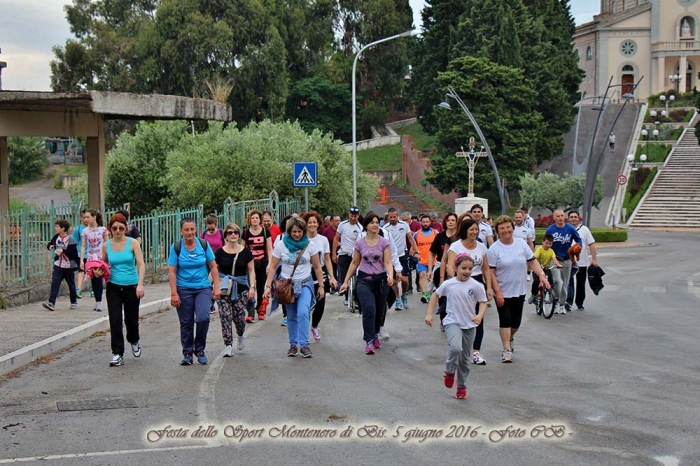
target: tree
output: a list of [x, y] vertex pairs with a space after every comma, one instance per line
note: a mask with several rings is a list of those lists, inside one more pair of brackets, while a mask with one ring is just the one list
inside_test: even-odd
[[[543, 172], [536, 177], [529, 174], [523, 175], [520, 179], [520, 193], [521, 203], [536, 209], [544, 208], [549, 209], [552, 213], [557, 209], [562, 208], [566, 210], [571, 209], [577, 209], [583, 204], [584, 198], [585, 175], [576, 178], [567, 173], [562, 177], [549, 172]], [[603, 198], [602, 185], [602, 177], [598, 175], [594, 194], [593, 205], [597, 207]]]
[[47, 157], [47, 153], [42, 139], [34, 137], [9, 137], [7, 141], [8, 145], [9, 181], [11, 185], [25, 183], [34, 179], [43, 174], [49, 164]]
[[[522, 70], [496, 64], [485, 58], [465, 57], [451, 61], [448, 71], [439, 75], [437, 82], [443, 88], [450, 84], [461, 97], [478, 123], [487, 140], [501, 177], [515, 180], [528, 171], [528, 162], [532, 156], [532, 152], [543, 125], [541, 117], [533, 108], [534, 91], [524, 82]], [[469, 136], [476, 136], [476, 132], [465, 114], [455, 104], [453, 112], [443, 110], [438, 119], [438, 149], [431, 159], [432, 172], [426, 175], [426, 179], [444, 194], [456, 190], [466, 194], [468, 186], [468, 168], [463, 159], [454, 156], [461, 146], [466, 146]], [[481, 163], [476, 167], [475, 192], [494, 191], [498, 189], [488, 163]]]
[[335, 138], [347, 141], [351, 139], [351, 91], [347, 85], [335, 84], [323, 76], [315, 76], [309, 78], [301, 79], [293, 84], [287, 103], [286, 115], [291, 121], [298, 120], [302, 128], [309, 133], [319, 129], [322, 133], [331, 132]]
[[412, 78], [408, 87], [421, 125], [428, 134], [436, 134], [438, 129], [435, 106], [444, 98], [444, 89], [435, 82], [439, 73], [447, 70], [449, 62], [453, 57], [451, 52], [457, 39], [456, 31], [460, 17], [465, 10], [465, 2], [461, 0], [426, 0], [426, 5], [421, 13], [423, 34], [411, 48]]
[[[168, 155], [166, 183], [170, 188], [171, 194], [168, 203], [173, 206], [190, 205], [202, 203], [206, 209], [218, 208], [228, 196], [237, 199], [253, 199], [266, 197], [273, 188], [281, 198], [303, 198], [304, 189], [293, 187], [292, 172], [292, 162], [303, 160], [318, 162], [318, 188], [309, 189], [310, 205], [316, 206], [325, 212], [341, 212], [347, 209], [352, 197], [351, 156], [340, 143], [329, 135], [316, 131], [308, 135], [298, 123], [272, 123], [268, 120], [252, 124], [241, 130], [231, 127], [225, 128], [220, 124], [213, 124], [208, 132], [181, 139], [179, 145]], [[368, 175], [360, 173], [358, 177], [358, 203], [366, 209], [375, 193], [376, 181]]]
[[[164, 181], [167, 173], [166, 162], [168, 155], [188, 133], [188, 126], [186, 122], [178, 121], [162, 122], [140, 123], [133, 135], [125, 132], [118, 137], [115, 147], [106, 155], [105, 200], [107, 206], [117, 206], [129, 202], [132, 206], [132, 214], [142, 215], [164, 206], [170, 197], [171, 189]], [[198, 201], [187, 205], [197, 205]]]

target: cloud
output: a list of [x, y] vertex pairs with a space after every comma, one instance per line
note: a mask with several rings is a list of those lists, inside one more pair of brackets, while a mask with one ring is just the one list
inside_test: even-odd
[[65, 44], [66, 39], [70, 37], [70, 30], [62, 7], [69, 2], [65, 0], [24, 0], [20, 2], [12, 0], [0, 0], [0, 9], [3, 19], [0, 25], [0, 33], [2, 52], [0, 58], [9, 65], [3, 72], [3, 88], [7, 90], [13, 89], [22, 90], [50, 90], [50, 62], [53, 58], [52, 47]]

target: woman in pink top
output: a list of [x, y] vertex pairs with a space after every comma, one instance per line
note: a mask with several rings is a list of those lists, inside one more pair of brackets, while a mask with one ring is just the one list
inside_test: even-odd
[[362, 223], [367, 234], [355, 243], [352, 261], [347, 272], [345, 280], [340, 289], [340, 294], [346, 290], [348, 281], [358, 270], [356, 292], [362, 313], [365, 347], [365, 354], [370, 355], [374, 354], [374, 350], [381, 347], [379, 336], [380, 329], [386, 309], [387, 297], [389, 289], [393, 284], [394, 273], [389, 240], [379, 235], [379, 216], [375, 213], [370, 211], [365, 216]]

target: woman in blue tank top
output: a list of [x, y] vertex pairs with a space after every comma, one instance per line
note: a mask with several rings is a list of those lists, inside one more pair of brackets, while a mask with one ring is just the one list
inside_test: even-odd
[[144, 295], [144, 284], [145, 266], [141, 249], [138, 242], [126, 236], [127, 220], [122, 214], [117, 213], [111, 217], [108, 226], [112, 238], [104, 244], [102, 253], [103, 261], [110, 265], [110, 279], [106, 287], [106, 295], [110, 325], [112, 357], [110, 363], [111, 367], [123, 365], [124, 343], [122, 324], [126, 325], [126, 339], [130, 343], [134, 357], [140, 357], [141, 353], [139, 330], [139, 310], [140, 300]]

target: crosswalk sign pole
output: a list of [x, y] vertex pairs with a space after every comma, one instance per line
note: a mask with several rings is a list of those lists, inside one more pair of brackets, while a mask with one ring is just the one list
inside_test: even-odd
[[306, 187], [305, 190], [305, 212], [307, 212], [309, 211], [309, 207], [308, 198], [309, 200], [308, 193], [308, 187]]

